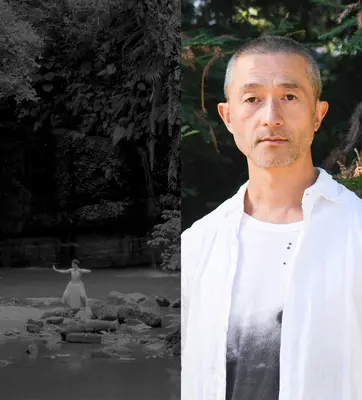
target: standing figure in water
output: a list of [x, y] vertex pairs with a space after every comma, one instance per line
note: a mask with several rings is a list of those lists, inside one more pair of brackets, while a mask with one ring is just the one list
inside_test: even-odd
[[61, 301], [66, 304], [71, 308], [77, 308], [86, 307], [87, 303], [87, 298], [83, 282], [81, 281], [81, 277], [83, 273], [90, 273], [91, 270], [79, 268], [80, 262], [75, 258], [72, 262], [72, 268], [65, 270], [58, 270], [53, 264], [53, 270], [59, 273], [66, 274], [71, 274], [71, 280], [68, 284], [62, 297]]

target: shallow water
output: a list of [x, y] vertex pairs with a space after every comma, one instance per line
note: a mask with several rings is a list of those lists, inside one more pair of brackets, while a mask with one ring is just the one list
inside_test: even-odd
[[[180, 279], [178, 275], [170, 274], [166, 274], [154, 269], [114, 269], [102, 270], [98, 269], [87, 275], [82, 277], [88, 297], [93, 298], [105, 298], [110, 291], [129, 292], [139, 292], [149, 295], [153, 294], [164, 295], [172, 300], [180, 297]], [[0, 297], [61, 297], [69, 280], [69, 276], [56, 273], [51, 268], [47, 269], [16, 269], [0, 268]]]
[[[0, 344], [0, 359], [11, 364], [0, 364], [0, 399], [5, 400], [165, 400], [178, 400], [180, 396], [180, 359], [172, 357], [146, 359], [144, 355], [134, 350], [131, 358], [119, 360], [96, 358], [89, 357], [89, 349], [95, 349], [99, 345], [83, 345], [48, 343], [44, 341], [38, 343], [39, 351], [34, 355], [27, 354], [26, 350], [30, 341], [11, 338]], [[152, 270], [98, 270], [84, 279], [88, 296], [92, 298], [105, 298], [110, 291], [115, 290], [122, 292], [140, 292], [147, 295], [158, 294], [168, 296], [171, 301], [180, 297], [180, 279], [176, 276], [164, 275]], [[61, 295], [67, 282], [64, 275], [58, 275], [52, 271], [36, 270], [0, 270], [0, 297], [56, 297]], [[0, 321], [0, 329], [18, 327], [22, 324], [21, 317]], [[165, 314], [173, 315], [167, 319], [172, 322], [180, 314], [178, 309], [164, 309]], [[163, 333], [164, 329], [160, 329], [157, 333]]]
[[0, 345], [1, 358], [6, 357], [15, 363], [0, 368], [0, 376], [1, 398], [5, 400], [118, 400], [166, 400], [179, 399], [179, 380], [180, 368], [178, 359], [151, 359], [131, 361], [115, 361], [107, 359], [91, 359], [81, 352], [67, 356], [68, 352], [64, 348], [62, 352], [65, 356], [54, 359], [46, 358], [46, 353], [33, 361], [25, 352], [26, 343], [14, 340], [10, 343]]

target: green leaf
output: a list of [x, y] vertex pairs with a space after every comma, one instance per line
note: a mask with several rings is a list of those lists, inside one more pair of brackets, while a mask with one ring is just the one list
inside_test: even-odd
[[96, 76], [103, 76], [108, 74], [108, 73], [107, 69], [105, 69], [101, 70], [100, 72], [98, 72]]
[[354, 17], [347, 19], [343, 24], [328, 32], [318, 37], [320, 39], [324, 39], [334, 37], [338, 34], [342, 32], [348, 28], [356, 25], [356, 18]]
[[114, 130], [112, 136], [112, 140], [113, 146], [116, 146], [120, 140], [124, 138], [126, 134], [126, 130], [118, 125], [117, 125]]
[[112, 74], [116, 73], [117, 69], [116, 65], [115, 64], [111, 64], [107, 66], [106, 70], [108, 75], [112, 75]]

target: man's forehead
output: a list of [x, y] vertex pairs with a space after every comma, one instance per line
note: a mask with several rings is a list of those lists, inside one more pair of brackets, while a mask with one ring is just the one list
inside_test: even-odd
[[293, 89], [301, 89], [310, 79], [308, 72], [306, 60], [302, 56], [276, 53], [277, 54], [249, 54], [241, 56], [237, 61], [235, 67], [236, 71], [233, 77], [237, 83], [237, 87], [248, 89], [259, 88], [263, 86], [276, 86]]
[[265, 61], [272, 62], [277, 64], [284, 65], [287, 63], [295, 64], [296, 63], [302, 67], [306, 65], [307, 61], [302, 55], [296, 54], [291, 53], [291, 54], [279, 52], [272, 52], [270, 53], [248, 53], [240, 55], [236, 61], [239, 66], [252, 64], [257, 65], [264, 65]]

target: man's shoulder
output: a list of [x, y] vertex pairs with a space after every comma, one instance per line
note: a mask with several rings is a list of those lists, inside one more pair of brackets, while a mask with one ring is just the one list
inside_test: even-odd
[[182, 233], [182, 238], [191, 237], [195, 235], [199, 236], [201, 234], [205, 233], [209, 233], [217, 229], [219, 223], [225, 219], [231, 213], [235, 212], [237, 203], [240, 197], [239, 192], [223, 202], [217, 207], [212, 211], [201, 218], [197, 220], [188, 228]]

